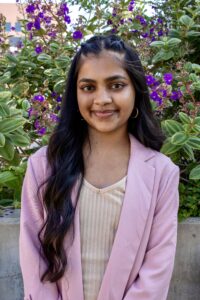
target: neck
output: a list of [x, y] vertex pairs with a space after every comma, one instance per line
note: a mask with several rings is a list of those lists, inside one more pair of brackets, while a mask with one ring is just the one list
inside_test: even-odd
[[87, 141], [85, 146], [88, 147], [90, 142], [91, 151], [94, 152], [102, 153], [114, 151], [114, 152], [117, 151], [129, 148], [130, 144], [129, 136], [127, 130], [123, 129], [120, 131], [109, 133], [104, 133], [98, 132], [92, 129], [88, 129], [89, 143]]

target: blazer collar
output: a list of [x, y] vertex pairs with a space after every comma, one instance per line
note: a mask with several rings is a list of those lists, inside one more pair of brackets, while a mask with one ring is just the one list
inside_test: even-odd
[[[136, 262], [136, 258], [145, 227], [150, 207], [155, 177], [155, 168], [146, 162], [155, 155], [155, 151], [146, 147], [137, 140], [131, 133], [129, 136], [130, 140], [131, 152], [128, 168], [126, 189], [119, 222], [109, 260], [103, 277], [97, 300], [122, 299], [132, 268]], [[71, 299], [84, 300], [82, 279], [81, 254], [79, 219], [79, 204], [78, 202], [75, 217], [75, 237], [73, 243], [70, 248], [66, 246], [68, 245], [67, 238], [65, 243], [68, 256], [68, 261], [69, 267], [65, 273], [64, 279], [68, 282], [63, 283], [62, 290], [65, 289], [66, 293], [66, 297], [63, 297], [63, 300]], [[77, 186], [73, 189], [72, 200], [74, 203], [77, 190]], [[61, 292], [65, 295], [64, 291]]]

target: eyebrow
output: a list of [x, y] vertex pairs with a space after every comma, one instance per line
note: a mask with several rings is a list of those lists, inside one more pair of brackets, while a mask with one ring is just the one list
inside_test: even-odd
[[[127, 78], [123, 76], [119, 75], [113, 75], [115, 76], [107, 77], [105, 80], [106, 82], [120, 79], [124, 79], [127, 80]], [[87, 78], [83, 78], [79, 80], [79, 84], [81, 82], [90, 82], [95, 83], [96, 81], [92, 79]]]

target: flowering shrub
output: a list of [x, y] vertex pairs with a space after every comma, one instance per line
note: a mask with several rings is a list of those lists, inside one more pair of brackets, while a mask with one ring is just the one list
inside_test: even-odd
[[[93, 1], [63, 1], [59, 2], [51, 1], [28, 0], [24, 3], [18, 2], [19, 9], [24, 17], [21, 21], [24, 37], [18, 45], [18, 51], [12, 54], [6, 46], [6, 36], [0, 43], [3, 55], [0, 59], [0, 102], [2, 93], [9, 93], [4, 109], [8, 114], [0, 113], [2, 124], [9, 119], [14, 125], [18, 121], [20, 125], [17, 129], [13, 126], [9, 132], [2, 132], [0, 123], [0, 159], [3, 171], [0, 175], [0, 183], [3, 193], [9, 193], [17, 179], [22, 181], [26, 165], [26, 159], [34, 150], [30, 145], [39, 147], [47, 142], [48, 137], [59, 118], [59, 114], [66, 77], [71, 58], [80, 45], [89, 35], [97, 33], [116, 33], [138, 50], [146, 73], [146, 81], [149, 89], [152, 106], [155, 114], [160, 120], [163, 129], [167, 135], [167, 139], [161, 151], [171, 157], [173, 161], [179, 165], [181, 170], [181, 185], [194, 185], [200, 183], [200, 103], [199, 99], [200, 91], [200, 66], [198, 62], [198, 56], [195, 52], [199, 43], [199, 26], [195, 23], [199, 8], [197, 1], [192, 13], [182, 9], [182, 13], [178, 15], [176, 22], [168, 17], [167, 13], [159, 14], [156, 5], [154, 5], [155, 12], [153, 16], [148, 15], [144, 5], [140, 5], [135, 1], [117, 1], [111, 2], [107, 0]], [[75, 21], [72, 20], [71, 11], [72, 5], [79, 5], [84, 13], [79, 12]], [[5, 34], [1, 20], [5, 23], [4, 19], [0, 16], [0, 38]], [[16, 200], [15, 205], [19, 206], [20, 190], [12, 197]], [[5, 149], [5, 142], [13, 147]], [[19, 120], [16, 120], [15, 113], [17, 109]], [[7, 110], [12, 110], [11, 115]], [[11, 153], [7, 157], [5, 153]]]

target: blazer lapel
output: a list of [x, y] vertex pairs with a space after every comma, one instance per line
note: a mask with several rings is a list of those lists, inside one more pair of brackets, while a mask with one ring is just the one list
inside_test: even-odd
[[[149, 148], [144, 147], [134, 136], [130, 135], [131, 148], [131, 152], [128, 169], [126, 189], [119, 222], [112, 249], [110, 256], [103, 278], [97, 300], [101, 300], [122, 299], [127, 282], [132, 268], [134, 264], [140, 243], [145, 227], [146, 219], [147, 219], [151, 201], [155, 175], [155, 169], [150, 165], [145, 162], [156, 154]], [[73, 244], [68, 248], [69, 242], [66, 237], [65, 245], [68, 256], [69, 269], [66, 272], [64, 277], [68, 281], [63, 284], [62, 289], [66, 290], [66, 297], [63, 297], [63, 300], [69, 300], [73, 299], [82, 300], [84, 299], [83, 292], [82, 271], [81, 262], [81, 256], [79, 210], [79, 203], [78, 201], [75, 217], [75, 236]], [[77, 184], [73, 191], [72, 198], [72, 202], [75, 203], [75, 196], [77, 192]]]
[[131, 147], [131, 153], [128, 170], [126, 189], [119, 223], [109, 260], [104, 275], [97, 300], [101, 300], [122, 299], [131, 270], [133, 268], [140, 243], [145, 227], [146, 221], [150, 207], [155, 175], [155, 169], [144, 161], [155, 155], [150, 148], [146, 148], [134, 137], [130, 135]]

